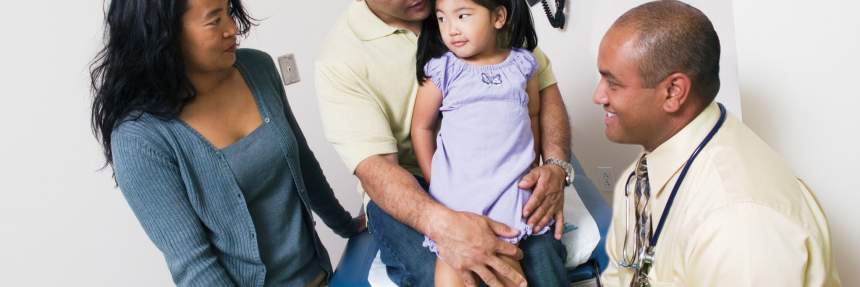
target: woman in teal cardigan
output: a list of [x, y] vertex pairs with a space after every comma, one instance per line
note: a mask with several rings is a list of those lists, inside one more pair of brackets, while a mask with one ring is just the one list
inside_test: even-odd
[[292, 113], [271, 57], [260, 51], [237, 48], [237, 39], [254, 25], [238, 0], [127, 0], [111, 1], [106, 20], [106, 45], [96, 58], [91, 72], [94, 95], [92, 125], [104, 148], [107, 164], [112, 166], [117, 183], [148, 236], [163, 253], [175, 283], [182, 286], [323, 286], [332, 272], [330, 259], [315, 230], [314, 212], [339, 235], [348, 237], [364, 230], [363, 219], [350, 217], [335, 197], [303, 135]]

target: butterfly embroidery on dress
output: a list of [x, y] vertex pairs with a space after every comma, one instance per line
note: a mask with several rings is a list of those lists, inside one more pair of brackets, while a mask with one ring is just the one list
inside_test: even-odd
[[502, 84], [502, 81], [501, 74], [497, 74], [491, 76], [485, 73], [481, 73], [482, 81], [484, 83], [488, 85], [498, 85]]

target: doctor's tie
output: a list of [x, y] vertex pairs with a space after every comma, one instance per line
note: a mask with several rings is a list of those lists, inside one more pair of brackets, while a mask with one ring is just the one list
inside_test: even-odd
[[[635, 247], [634, 251], [637, 257], [648, 247], [652, 234], [651, 221], [651, 217], [649, 205], [650, 201], [650, 188], [647, 165], [646, 154], [643, 154], [637, 164], [635, 171], [636, 180], [635, 189], [634, 203], [636, 223], [634, 227], [635, 239]], [[642, 286], [640, 274], [636, 274], [631, 282], [631, 286]]]

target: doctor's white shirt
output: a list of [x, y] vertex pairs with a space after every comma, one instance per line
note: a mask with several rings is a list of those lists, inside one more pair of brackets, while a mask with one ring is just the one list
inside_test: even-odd
[[[827, 220], [813, 192], [795, 176], [778, 154], [735, 117], [728, 115], [724, 124], [694, 162], [681, 185], [655, 249], [654, 265], [649, 273], [649, 281], [654, 286], [841, 286], [831, 248], [831, 239]], [[667, 141], [646, 155], [651, 194], [649, 208], [655, 230], [667, 200], [684, 164], [695, 149], [717, 122], [720, 114], [717, 104], [712, 103], [690, 123]], [[614, 191], [613, 218], [606, 244], [610, 262], [601, 279], [605, 286], [629, 286], [634, 272], [618, 266], [625, 234], [625, 208], [633, 215], [632, 205], [634, 193], [631, 189], [630, 208], [625, 203], [626, 179], [635, 166], [635, 162], [621, 176]]]

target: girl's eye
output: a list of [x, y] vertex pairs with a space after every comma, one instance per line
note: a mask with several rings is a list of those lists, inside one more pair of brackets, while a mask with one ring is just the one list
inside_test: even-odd
[[465, 19], [471, 16], [470, 14], [461, 14], [460, 16], [459, 14], [459, 19]]
[[444, 17], [437, 17], [437, 21], [440, 23], [444, 22]]

